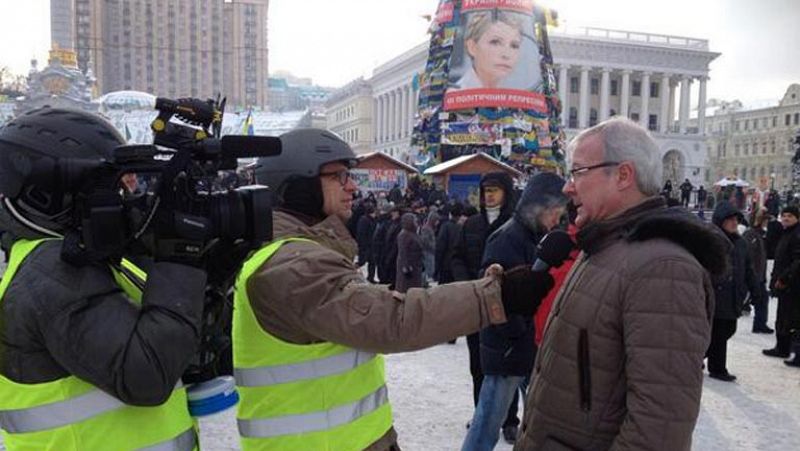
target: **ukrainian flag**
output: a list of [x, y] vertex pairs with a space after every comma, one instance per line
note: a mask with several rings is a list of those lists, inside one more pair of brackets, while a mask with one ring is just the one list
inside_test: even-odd
[[254, 127], [252, 115], [252, 110], [248, 112], [248, 116], [247, 117], [243, 123], [242, 132], [243, 135], [253, 136], [254, 134]]

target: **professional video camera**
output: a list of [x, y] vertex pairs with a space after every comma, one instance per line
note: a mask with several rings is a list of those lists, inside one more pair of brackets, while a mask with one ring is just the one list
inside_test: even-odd
[[[248, 186], [235, 189], [214, 191], [214, 182], [222, 171], [236, 170], [238, 158], [266, 157], [280, 155], [280, 139], [272, 137], [240, 136], [220, 136], [225, 100], [171, 99], [157, 98], [155, 107], [159, 114], [151, 125], [155, 137], [153, 145], [127, 145], [116, 148], [112, 161], [92, 161], [71, 159], [41, 160], [31, 173], [41, 175], [38, 183], [48, 184], [47, 177], [74, 194], [73, 203], [80, 227], [64, 236], [63, 258], [78, 265], [102, 261], [118, 261], [123, 256], [139, 255], [188, 262], [205, 267], [208, 273], [201, 346], [184, 377], [186, 383], [201, 382], [222, 374], [230, 374], [230, 330], [232, 308], [230, 294], [238, 268], [246, 256], [272, 237], [271, 194], [265, 186]], [[120, 180], [127, 173], [155, 180], [146, 193], [134, 196], [121, 196]], [[136, 277], [120, 265], [119, 269], [136, 282]]]

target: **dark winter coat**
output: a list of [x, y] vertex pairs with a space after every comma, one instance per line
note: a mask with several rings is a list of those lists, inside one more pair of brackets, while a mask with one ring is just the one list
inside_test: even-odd
[[[776, 247], [774, 264], [769, 285], [779, 302], [775, 329], [777, 334], [786, 335], [790, 334], [792, 329], [800, 327], [800, 278], [800, 224], [784, 230]], [[775, 284], [779, 279], [786, 287], [782, 289], [775, 288]]]
[[384, 214], [378, 217], [376, 222], [375, 229], [372, 237], [371, 252], [371, 260], [377, 267], [378, 278], [381, 279], [381, 269], [384, 252], [384, 243], [390, 219], [388, 215]]
[[552, 450], [613, 450], [688, 451], [699, 412], [703, 383], [702, 363], [710, 340], [714, 305], [711, 275], [724, 273], [729, 242], [715, 227], [705, 224], [682, 208], [665, 209], [663, 198], [651, 198], [612, 218], [586, 226], [578, 233], [578, 243], [583, 250], [558, 294], [547, 322], [547, 330], [538, 353], [525, 405], [523, 425], [514, 447], [515, 451]]
[[[454, 279], [458, 281], [467, 280], [474, 280], [481, 277], [479, 273], [487, 238], [510, 219], [516, 204], [513, 181], [507, 173], [487, 173], [481, 179], [480, 202], [481, 206], [480, 213], [469, 217], [462, 227], [454, 252], [452, 263], [452, 271]], [[504, 193], [504, 202], [501, 208], [499, 216], [490, 224], [487, 218], [483, 187], [488, 182], [494, 182], [502, 185]]]
[[[761, 295], [761, 291], [758, 287], [758, 280], [753, 269], [752, 261], [745, 240], [737, 234], [729, 234], [724, 232], [733, 245], [728, 254], [728, 270], [726, 274], [716, 279], [714, 284], [715, 302], [715, 319], [734, 320], [740, 317], [748, 292], [755, 298]], [[722, 229], [722, 224], [725, 219], [734, 216], [741, 219], [741, 212], [726, 200], [717, 204], [712, 219], [713, 224]]]
[[767, 223], [767, 229], [765, 239], [765, 244], [767, 259], [774, 259], [777, 245], [783, 234], [783, 228], [781, 224], [778, 220], [772, 220]]
[[7, 289], [0, 305], [0, 375], [19, 384], [41, 384], [74, 375], [129, 405], [152, 406], [164, 403], [171, 394], [199, 343], [206, 276], [202, 270], [172, 263], [156, 263], [150, 269], [143, 293], [141, 306], [135, 305], [118, 286], [108, 265], [73, 266], [61, 260], [61, 241], [48, 241], [38, 246], [22, 263]]
[[455, 248], [462, 226], [448, 218], [441, 223], [436, 239], [435, 252], [435, 260], [436, 276], [437, 282], [441, 284], [448, 283], [455, 281], [452, 271], [452, 261]]
[[397, 265], [395, 283], [395, 290], [401, 293], [405, 293], [410, 288], [417, 288], [422, 287], [423, 257], [422, 243], [416, 229], [417, 225], [415, 216], [411, 213], [405, 213], [401, 219], [402, 229], [398, 236], [398, 250]]
[[[508, 269], [521, 265], [531, 265], [535, 262], [537, 254], [536, 246], [546, 232], [536, 220], [537, 213], [547, 207], [566, 204], [567, 199], [561, 192], [565, 181], [560, 177], [547, 172], [533, 177], [526, 187], [511, 219], [490, 236], [487, 242], [482, 265], [484, 269], [495, 262]], [[525, 376], [530, 374], [536, 354], [534, 325], [532, 316], [508, 315], [508, 323], [488, 327], [480, 331], [480, 360], [483, 374]]]
[[371, 253], [372, 241], [376, 226], [376, 220], [370, 214], [364, 214], [359, 220], [355, 237], [358, 244], [358, 261], [360, 266], [371, 260]]
[[743, 233], [742, 237], [746, 242], [751, 259], [753, 268], [757, 278], [761, 282], [765, 282], [766, 280], [767, 259], [765, 241], [765, 234], [763, 228], [758, 228], [750, 227]]
[[393, 286], [395, 282], [396, 268], [398, 248], [397, 238], [401, 230], [399, 217], [397, 220], [388, 220], [382, 245], [382, 254], [381, 261], [378, 268], [379, 278], [382, 283]]

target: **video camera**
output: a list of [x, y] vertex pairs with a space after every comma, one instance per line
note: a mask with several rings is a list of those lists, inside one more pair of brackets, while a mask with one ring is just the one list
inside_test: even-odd
[[[124, 145], [114, 149], [112, 161], [69, 159], [40, 159], [32, 173], [40, 184], [56, 183], [73, 194], [73, 209], [79, 226], [64, 237], [63, 259], [79, 265], [103, 261], [119, 262], [122, 256], [140, 255], [177, 261], [189, 261], [206, 269], [208, 274], [204, 311], [204, 321], [200, 349], [183, 378], [185, 383], [201, 382], [229, 372], [230, 330], [232, 308], [229, 296], [239, 267], [248, 254], [272, 238], [271, 194], [265, 186], [249, 186], [225, 190], [215, 188], [220, 171], [236, 171], [239, 158], [279, 156], [281, 147], [279, 138], [248, 136], [221, 136], [225, 100], [172, 99], [158, 98], [155, 105], [158, 115], [151, 125], [154, 135], [154, 145]], [[126, 173], [153, 178], [154, 182], [144, 194], [122, 196], [121, 180]]]

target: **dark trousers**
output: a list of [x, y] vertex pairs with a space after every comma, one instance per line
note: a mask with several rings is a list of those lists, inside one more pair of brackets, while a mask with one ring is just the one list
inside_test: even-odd
[[[480, 358], [480, 337], [478, 332], [466, 336], [469, 352], [469, 357], [470, 371], [473, 381], [473, 395], [474, 407], [478, 405], [481, 388], [484, 377], [482, 370]], [[516, 390], [512, 401], [509, 407], [507, 415], [503, 423], [502, 427], [511, 426], [518, 426], [520, 422], [517, 416], [519, 399], [519, 390]]]
[[690, 193], [682, 193], [681, 196], [681, 202], [684, 207], [688, 207], [690, 199]]
[[377, 269], [377, 266], [374, 260], [370, 259], [367, 264], [368, 273], [367, 280], [373, 282], [377, 282], [375, 278]]
[[754, 312], [753, 323], [753, 328], [760, 328], [767, 327], [768, 311], [769, 297], [766, 286], [766, 281], [762, 281], [758, 284], [761, 291], [761, 300], [754, 300], [752, 303]]
[[711, 340], [706, 355], [708, 362], [708, 367], [709, 373], [718, 373], [723, 374], [727, 373], [726, 363], [727, 355], [727, 341], [733, 336], [736, 331], [737, 321], [735, 320], [714, 319], [712, 327]]

